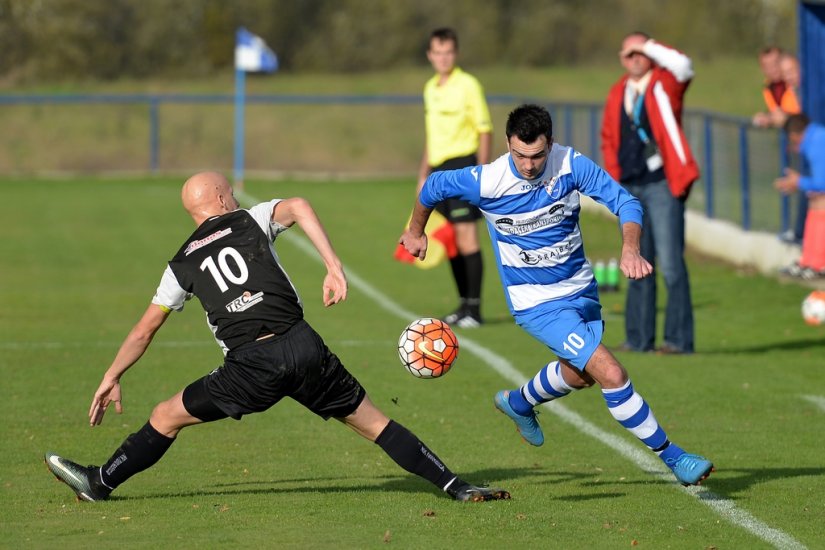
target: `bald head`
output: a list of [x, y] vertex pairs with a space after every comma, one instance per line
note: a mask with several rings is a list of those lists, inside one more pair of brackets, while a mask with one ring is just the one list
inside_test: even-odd
[[620, 53], [620, 62], [625, 69], [630, 79], [635, 81], [640, 79], [645, 76], [652, 67], [652, 61], [643, 52], [643, 47], [650, 37], [645, 33], [637, 31], [629, 34], [623, 40]]
[[192, 176], [184, 183], [181, 195], [183, 205], [198, 226], [208, 218], [236, 210], [239, 206], [232, 193], [232, 189], [228, 181], [222, 174], [215, 172], [201, 172]]

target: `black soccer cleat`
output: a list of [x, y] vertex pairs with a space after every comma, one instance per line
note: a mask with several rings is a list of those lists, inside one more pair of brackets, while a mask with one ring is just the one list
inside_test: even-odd
[[457, 321], [467, 315], [466, 307], [462, 304], [459, 308], [441, 318], [443, 322], [449, 325], [455, 325]]
[[455, 489], [448, 488], [447, 492], [454, 500], [464, 502], [482, 502], [496, 500], [505, 500], [511, 498], [510, 493], [502, 489], [496, 489], [485, 487], [480, 487], [465, 483], [463, 483]]
[[44, 458], [46, 465], [56, 478], [69, 486], [75, 493], [79, 500], [91, 502], [100, 501], [108, 499], [111, 490], [101, 484], [97, 478], [97, 466], [91, 466], [85, 467], [48, 451]]

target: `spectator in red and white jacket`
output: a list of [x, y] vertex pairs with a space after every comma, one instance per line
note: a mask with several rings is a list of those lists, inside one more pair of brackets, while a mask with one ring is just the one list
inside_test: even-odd
[[[624, 38], [620, 54], [620, 61], [626, 72], [610, 90], [605, 105], [601, 135], [604, 166], [611, 176], [641, 201], [644, 211], [641, 255], [662, 273], [667, 290], [666, 317], [663, 344], [657, 349], [662, 353], [692, 353], [694, 349], [694, 322], [688, 274], [684, 257], [684, 216], [685, 202], [693, 183], [699, 176], [699, 170], [681, 126], [684, 94], [694, 74], [691, 59], [681, 52], [657, 42], [642, 32], [633, 32]], [[651, 351], [656, 349], [656, 277], [629, 282], [625, 312], [626, 320], [626, 340], [621, 349], [629, 351]]]

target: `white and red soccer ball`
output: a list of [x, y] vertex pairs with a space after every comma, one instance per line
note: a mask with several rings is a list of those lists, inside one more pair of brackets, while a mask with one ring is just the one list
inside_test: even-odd
[[802, 312], [802, 316], [805, 322], [810, 325], [820, 325], [825, 324], [825, 291], [817, 290], [810, 293], [804, 300], [801, 308]]
[[427, 318], [413, 320], [400, 335], [398, 343], [398, 351], [401, 362], [409, 371], [413, 375], [420, 378], [436, 378], [445, 374], [449, 371], [457, 357], [459, 348], [457, 338], [449, 326], [439, 319]]

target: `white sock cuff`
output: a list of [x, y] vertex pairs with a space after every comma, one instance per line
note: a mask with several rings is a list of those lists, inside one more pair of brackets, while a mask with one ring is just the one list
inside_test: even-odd
[[602, 393], [606, 394], [618, 392], [622, 391], [626, 389], [630, 386], [631, 382], [629, 379], [624, 385], [618, 388], [602, 389]]
[[103, 479], [103, 473], [102, 466], [100, 466], [99, 469], [99, 475], [101, 484], [111, 490], [113, 490], [115, 489], [107, 485]]
[[[550, 383], [556, 390], [569, 393], [577, 389], [572, 387], [563, 379], [561, 372], [561, 366], [559, 361], [556, 361], [548, 366], [548, 379]], [[554, 368], [550, 366], [554, 364]]]

